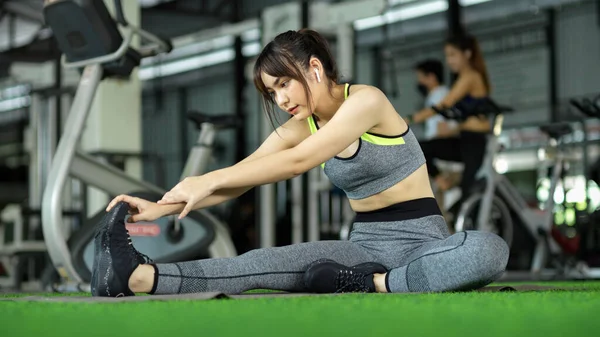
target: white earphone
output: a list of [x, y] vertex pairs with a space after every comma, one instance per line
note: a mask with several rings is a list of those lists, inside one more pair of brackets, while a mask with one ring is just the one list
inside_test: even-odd
[[321, 82], [320, 76], [317, 68], [314, 69], [317, 77], [317, 81], [320, 82]]

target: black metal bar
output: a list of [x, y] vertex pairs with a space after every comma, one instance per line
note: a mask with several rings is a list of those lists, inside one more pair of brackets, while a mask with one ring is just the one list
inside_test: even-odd
[[[448, 34], [450, 36], [463, 35], [466, 31], [462, 24], [462, 8], [458, 0], [448, 0], [448, 9], [446, 13], [447, 18]], [[457, 78], [457, 74], [452, 73], [449, 80], [449, 83], [454, 83]]]
[[[309, 0], [303, 0], [301, 3], [301, 27], [306, 28], [310, 26], [309, 16], [309, 12], [310, 4]], [[309, 178], [308, 174], [304, 174], [302, 181], [302, 205], [308, 205], [310, 192], [309, 183]], [[303, 207], [302, 212], [302, 219], [304, 219], [304, 224], [302, 234], [303, 239], [308, 237], [308, 228], [306, 219], [309, 219], [308, 207]], [[287, 198], [288, 205], [291, 205], [291, 198]], [[291, 191], [291, 181], [288, 181], [288, 187]], [[288, 217], [291, 216], [291, 212], [288, 212]]]
[[[234, 83], [235, 114], [240, 121], [242, 126], [236, 129], [236, 151], [235, 158], [236, 162], [244, 159], [246, 150], [245, 147], [246, 142], [245, 121], [245, 105], [244, 92], [246, 83], [245, 70], [246, 59], [243, 54], [243, 42], [240, 35], [235, 37], [234, 48], [235, 54], [234, 63], [235, 85]], [[232, 21], [237, 22], [242, 21], [242, 10], [241, 1], [233, 1], [232, 16]]]
[[596, 7], [596, 17], [599, 28], [600, 26], [600, 3], [599, 1], [595, 1]]
[[301, 24], [302, 28], [306, 28], [309, 27], [309, 13], [310, 1], [308, 0], [303, 0], [301, 3]]
[[386, 90], [383, 87], [383, 80], [382, 80], [384, 72], [383, 71], [383, 53], [381, 45], [375, 45], [372, 49], [372, 57], [374, 58], [374, 62], [372, 62], [373, 68], [372, 67], [373, 74], [372, 78], [373, 82], [372, 85], [384, 91]]
[[186, 116], [189, 109], [187, 99], [187, 88], [182, 86], [178, 88], [179, 108], [180, 113], [178, 114], [179, 118], [180, 127], [180, 154], [181, 172], [183, 172], [184, 167], [187, 160], [188, 152], [190, 145], [188, 131], [188, 124], [189, 122]]
[[464, 28], [462, 24], [462, 8], [458, 0], [448, 0], [447, 20], [448, 26], [448, 32], [452, 35], [459, 35], [465, 32]]
[[9, 21], [8, 23], [9, 27], [8, 31], [9, 43], [9, 50], [15, 47], [14, 43], [16, 36], [15, 38], [16, 30], [16, 15], [12, 14], [9, 14]]
[[359, 55], [358, 42], [358, 38], [356, 33], [354, 33], [352, 37], [354, 54], [352, 65], [352, 73], [353, 75], [351, 81], [353, 82], [357, 82], [358, 72], [359, 63], [358, 62]]
[[57, 87], [54, 85], [50, 86], [37, 88], [30, 90], [30, 94], [34, 94], [39, 95], [45, 98], [51, 97], [59, 95], [63, 95], [68, 94], [74, 96], [76, 91], [76, 87], [71, 86], [67, 86]]
[[548, 23], [546, 27], [546, 38], [549, 51], [549, 93], [550, 115], [550, 122], [557, 122], [559, 118], [558, 113], [558, 92], [557, 88], [558, 82], [558, 77], [557, 68], [558, 68], [556, 36], [555, 32], [556, 26], [555, 19], [556, 21], [556, 13], [554, 9], [550, 8], [548, 11]]
[[128, 23], [125, 17], [122, 5], [120, 0], [114, 0], [114, 4], [116, 15], [116, 20], [121, 24], [124, 26], [128, 26]]
[[61, 93], [55, 96], [56, 122], [55, 126], [56, 128], [56, 143], [52, 146], [56, 147], [62, 134], [62, 93], [60, 90], [62, 86], [62, 69], [61, 60], [58, 56], [55, 61], [54, 68], [54, 89]]
[[245, 65], [246, 61], [242, 52], [243, 42], [240, 36], [236, 36], [234, 43], [234, 48], [235, 52], [234, 65], [235, 82], [234, 86], [235, 104], [235, 114], [242, 122], [240, 127], [236, 129], [236, 153], [235, 157], [236, 161], [244, 160], [245, 154], [245, 145], [246, 141], [245, 122], [245, 108], [244, 91], [246, 79], [245, 78]]
[[[389, 83], [389, 89], [384, 92], [395, 99], [399, 94], [399, 87], [396, 63], [394, 58], [392, 52], [393, 39], [390, 32], [390, 24], [385, 24], [382, 28], [384, 36], [385, 43], [383, 48], [379, 47], [379, 60], [378, 64], [379, 68], [378, 72], [382, 79], [384, 73], [388, 73]], [[384, 64], [388, 66], [388, 68], [384, 70]]]
[[[588, 148], [588, 140], [589, 136], [587, 130], [586, 119], [583, 115], [580, 119], [580, 121], [582, 128], [583, 139], [582, 143], [583, 155], [582, 159], [583, 173], [584, 178], [587, 183], [591, 179], [590, 174], [590, 170]], [[586, 193], [586, 205], [590, 203], [589, 192], [589, 184], [586, 183], [585, 189]]]

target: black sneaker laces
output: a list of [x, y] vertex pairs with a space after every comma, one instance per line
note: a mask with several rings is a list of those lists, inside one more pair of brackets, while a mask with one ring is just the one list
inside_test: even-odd
[[365, 282], [365, 274], [361, 273], [357, 273], [351, 270], [345, 269], [339, 271], [337, 275], [335, 280], [336, 288], [336, 293], [351, 292], [369, 292], [369, 288], [367, 286]]
[[133, 245], [133, 243], [129, 234], [128, 230], [126, 229], [128, 243], [129, 247], [138, 260], [140, 258], [144, 259], [145, 263], [152, 263], [155, 262], [146, 255], [138, 251]]

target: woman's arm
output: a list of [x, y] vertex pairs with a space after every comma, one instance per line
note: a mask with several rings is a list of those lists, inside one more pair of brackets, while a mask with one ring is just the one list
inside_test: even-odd
[[[233, 166], [232, 167], [251, 162], [272, 154], [292, 148], [300, 143], [310, 135], [308, 124], [304, 121], [297, 121], [291, 118], [270, 135], [255, 152]], [[214, 206], [238, 197], [255, 187], [253, 186], [245, 186], [236, 188], [224, 188], [216, 190], [213, 194], [195, 204], [194, 209], [199, 209]], [[164, 207], [164, 211], [165, 215], [173, 215], [180, 214], [186, 205], [185, 203], [180, 203], [176, 204], [163, 204], [158, 207]]]
[[380, 123], [382, 111], [386, 108], [386, 104], [391, 106], [385, 95], [379, 89], [369, 87], [357, 91], [345, 101], [330, 121], [317, 132], [296, 146], [292, 148], [265, 156], [257, 160], [244, 163], [210, 173], [210, 179], [205, 180], [213, 185], [208, 189], [230, 189], [261, 185], [289, 179], [302, 174], [333, 157], [348, 147], [370, 129]]
[[[453, 86], [450, 91], [436, 106], [436, 107], [441, 109], [448, 108], [453, 106], [463, 98], [469, 94], [471, 90], [473, 81], [473, 74], [467, 74], [460, 77]], [[437, 113], [431, 108], [427, 108], [418, 112], [412, 116], [412, 122], [417, 123], [423, 122]]]

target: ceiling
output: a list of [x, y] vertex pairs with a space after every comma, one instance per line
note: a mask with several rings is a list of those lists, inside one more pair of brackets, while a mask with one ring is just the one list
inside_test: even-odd
[[[209, 28], [259, 15], [262, 8], [284, 2], [283, 0], [256, 0], [252, 1], [230, 0], [138, 0], [141, 10], [141, 25], [143, 29], [166, 38], [170, 38]], [[24, 62], [43, 62], [57, 58], [60, 54], [53, 42], [50, 30], [44, 27], [43, 18], [43, 0], [0, 0], [0, 78], [4, 77], [6, 70], [11, 62], [19, 61]]]
[[[167, 38], [172, 38], [218, 26], [224, 23], [239, 21], [259, 16], [263, 9], [274, 5], [297, 0], [144, 0], [121, 0], [122, 2], [136, 1], [140, 4], [141, 16], [141, 25], [143, 29], [160, 36]], [[5, 77], [10, 64], [15, 61], [28, 62], [42, 62], [57, 59], [60, 54], [56, 47], [50, 30], [44, 27], [43, 18], [43, 6], [44, 0], [0, 0], [0, 78]], [[522, 3], [539, 6], [572, 2], [577, 0], [521, 0]], [[427, 2], [432, 0], [388, 0], [391, 6], [401, 6], [407, 3]], [[356, 0], [311, 0], [327, 2], [358, 1]], [[474, 0], [459, 0], [466, 2], [478, 2]], [[103, 0], [109, 3], [115, 0]]]

